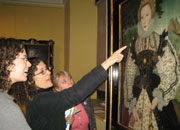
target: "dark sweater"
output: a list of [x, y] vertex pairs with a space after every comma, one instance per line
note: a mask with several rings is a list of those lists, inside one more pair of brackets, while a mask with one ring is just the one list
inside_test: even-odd
[[27, 120], [30, 126], [33, 130], [65, 130], [65, 126], [66, 124], [64, 112], [68, 109], [72, 107], [77, 105], [78, 103], [82, 101], [94, 91], [100, 83], [106, 79], [107, 75], [106, 71], [104, 70], [102, 66], [98, 66], [95, 68], [90, 72], [86, 75], [72, 87], [63, 91], [55, 93], [50, 91], [51, 92], [41, 92], [34, 96], [33, 100], [26, 103], [26, 112]]

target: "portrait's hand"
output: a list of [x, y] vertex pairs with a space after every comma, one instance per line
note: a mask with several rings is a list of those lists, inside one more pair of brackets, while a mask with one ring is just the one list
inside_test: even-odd
[[134, 106], [131, 117], [130, 118], [130, 125], [133, 126], [135, 122], [135, 121], [139, 121], [139, 118], [138, 113], [136, 108]]
[[136, 108], [134, 107], [133, 109], [133, 113], [132, 113], [134, 117], [135, 121], [139, 120], [139, 118], [138, 113]]
[[152, 103], [148, 106], [147, 107], [147, 111], [151, 112], [152, 111], [155, 109], [158, 104], [158, 98], [156, 96], [152, 101]]
[[152, 104], [151, 109], [154, 110], [158, 104], [158, 98], [156, 97], [152, 100]]
[[68, 117], [67, 115], [66, 122], [71, 125], [73, 123], [74, 119], [74, 115], [69, 115]]
[[129, 106], [127, 102], [127, 99], [124, 99], [124, 104], [125, 108], [128, 108]]

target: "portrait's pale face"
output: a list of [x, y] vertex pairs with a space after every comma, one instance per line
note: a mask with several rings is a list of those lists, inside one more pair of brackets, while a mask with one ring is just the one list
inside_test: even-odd
[[29, 61], [27, 59], [27, 55], [25, 49], [24, 51], [20, 53], [15, 57], [17, 58], [13, 61], [13, 65], [11, 65], [7, 68], [10, 70], [10, 76], [9, 76], [12, 83], [12, 84], [16, 82], [26, 81], [27, 79], [27, 75], [28, 69], [31, 65]]
[[74, 83], [70, 76], [66, 75], [61, 75], [58, 81], [58, 90], [62, 90], [72, 87]]
[[149, 27], [151, 19], [152, 19], [152, 12], [151, 8], [149, 4], [145, 5], [143, 8], [142, 6], [141, 13], [141, 20], [142, 28], [145, 30], [143, 31], [147, 31]]
[[52, 87], [53, 83], [52, 85], [51, 77], [51, 73], [47, 68], [45, 64], [41, 61], [37, 66], [37, 70], [33, 73], [35, 73], [35, 77], [34, 75], [33, 78], [37, 87], [45, 89], [48, 88]]

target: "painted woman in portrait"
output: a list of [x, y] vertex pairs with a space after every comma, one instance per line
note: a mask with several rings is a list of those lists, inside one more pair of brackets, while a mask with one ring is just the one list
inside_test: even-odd
[[128, 126], [136, 130], [180, 130], [178, 120], [171, 100], [175, 98], [179, 85], [180, 87], [179, 68], [179, 63], [177, 55], [175, 50], [173, 46], [168, 38], [168, 33], [165, 31], [160, 35], [154, 31], [155, 4], [155, 0], [141, 0], [141, 2], [138, 11], [138, 23], [137, 27], [138, 31], [138, 37], [132, 41], [130, 47], [127, 58], [126, 64], [125, 79], [124, 83], [125, 91], [125, 105], [129, 111], [130, 117]]

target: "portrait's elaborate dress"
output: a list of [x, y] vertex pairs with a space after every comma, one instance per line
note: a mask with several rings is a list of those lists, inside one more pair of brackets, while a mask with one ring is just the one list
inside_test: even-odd
[[[125, 103], [128, 108], [130, 114], [132, 114], [133, 107], [135, 107], [139, 116], [139, 120], [132, 125], [131, 126], [129, 122], [129, 126], [135, 130], [180, 130], [177, 117], [172, 104], [171, 100], [175, 98], [179, 85], [179, 63], [177, 55], [175, 50], [171, 43], [167, 38], [167, 33], [164, 31], [161, 36], [156, 33], [152, 32], [148, 35], [144, 37], [139, 37], [135, 40], [132, 41], [127, 58], [126, 65], [125, 75], [124, 88]], [[158, 99], [158, 104], [156, 108], [151, 112], [146, 109], [152, 102], [152, 101], [156, 96]]]

